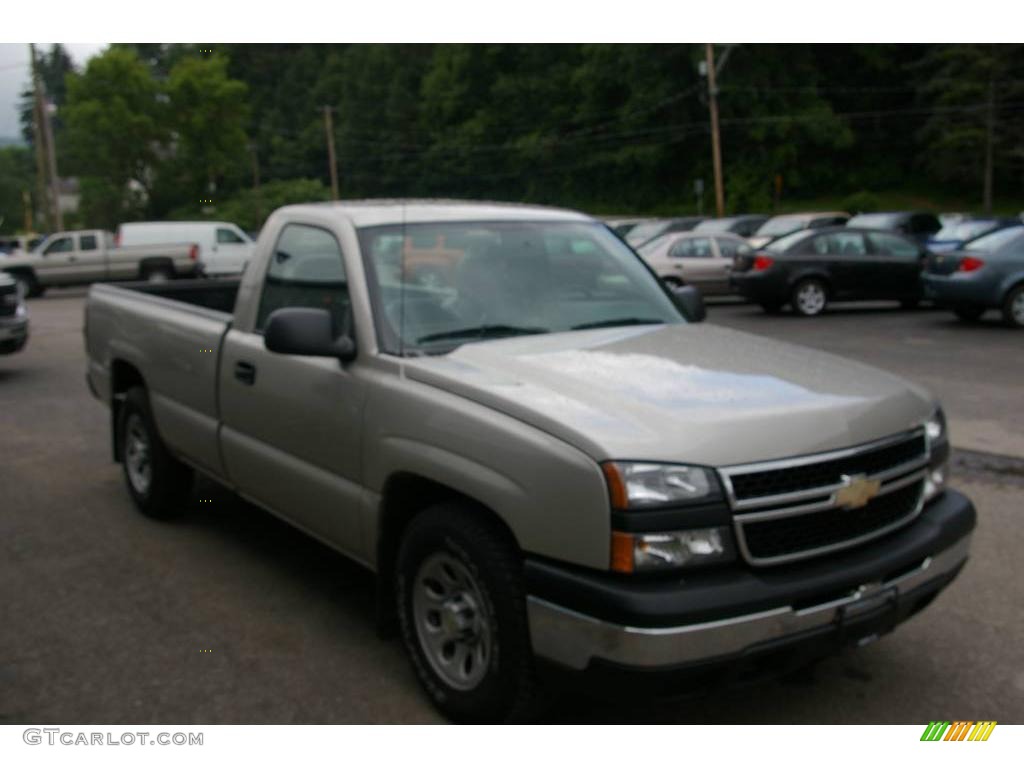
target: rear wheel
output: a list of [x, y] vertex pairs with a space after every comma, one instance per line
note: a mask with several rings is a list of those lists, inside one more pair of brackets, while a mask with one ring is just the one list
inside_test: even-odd
[[119, 414], [118, 425], [124, 475], [129, 492], [139, 510], [147, 516], [163, 519], [174, 517], [183, 511], [188, 494], [191, 490], [193, 475], [191, 470], [172, 456], [158, 435], [145, 389], [137, 386], [128, 392]]
[[15, 273], [10, 273], [11, 277], [15, 280], [18, 296], [23, 299], [38, 296], [43, 292], [33, 274], [22, 272]]
[[148, 268], [144, 274], [146, 281], [152, 283], [160, 283], [167, 282], [173, 279], [173, 274], [170, 268], [162, 266]]
[[985, 312], [985, 307], [969, 306], [961, 306], [953, 309], [954, 312], [959, 319], [965, 322], [977, 322]]
[[1024, 283], [1012, 289], [1007, 295], [1004, 301], [1002, 310], [1004, 322], [1011, 327], [1020, 328], [1024, 327]]
[[798, 282], [793, 289], [791, 297], [791, 303], [795, 312], [803, 316], [813, 316], [821, 314], [824, 310], [828, 301], [827, 289], [824, 283], [816, 278], [807, 278]]
[[486, 512], [463, 503], [441, 503], [421, 512], [409, 525], [401, 540], [396, 566], [396, 598], [403, 641], [421, 685], [436, 707], [452, 720], [463, 722], [503, 722], [530, 719], [538, 700], [536, 678], [528, 628], [521, 562], [512, 542], [500, 528], [485, 517]]

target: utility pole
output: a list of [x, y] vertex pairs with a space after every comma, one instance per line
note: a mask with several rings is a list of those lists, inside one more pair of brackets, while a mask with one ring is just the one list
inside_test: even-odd
[[43, 213], [43, 228], [49, 231], [53, 229], [47, 201], [48, 197], [46, 181], [45, 137], [42, 126], [43, 122], [43, 117], [39, 95], [39, 78], [34, 44], [29, 43], [33, 88], [33, 136], [35, 148], [37, 174], [36, 183], [36, 189], [38, 208]]
[[712, 140], [713, 167], [715, 192], [716, 214], [719, 218], [723, 217], [725, 212], [719, 125], [716, 78], [716, 69], [712, 44], [705, 43], [705, 53]]
[[329, 106], [323, 106], [328, 153], [332, 196], [332, 200], [339, 200], [339, 195], [338, 180], [333, 127], [333, 109]]
[[[42, 136], [46, 157], [46, 164], [48, 173], [52, 211], [52, 221], [57, 231], [63, 230], [63, 220], [60, 204], [59, 177], [57, 167], [51, 115], [46, 97], [45, 87], [39, 75], [34, 45], [30, 43], [30, 51], [32, 59], [33, 87], [36, 107], [38, 112], [36, 138]], [[40, 159], [37, 153], [37, 164]], [[41, 125], [41, 131], [37, 128]]]
[[985, 159], [984, 163], [983, 196], [983, 209], [985, 214], [990, 215], [992, 211], [993, 199], [993, 169], [995, 106], [995, 95], [994, 80], [990, 77], [988, 85], [988, 94], [986, 110]]

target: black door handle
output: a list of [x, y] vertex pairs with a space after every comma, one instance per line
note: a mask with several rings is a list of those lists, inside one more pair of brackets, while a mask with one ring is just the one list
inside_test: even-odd
[[234, 373], [235, 378], [246, 385], [253, 385], [256, 377], [256, 369], [253, 364], [243, 361], [235, 362]]

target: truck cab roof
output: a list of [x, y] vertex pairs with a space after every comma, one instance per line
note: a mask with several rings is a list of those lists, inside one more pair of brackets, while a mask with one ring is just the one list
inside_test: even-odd
[[433, 199], [369, 199], [292, 205], [279, 209], [275, 215], [289, 217], [297, 215], [323, 216], [325, 212], [334, 212], [346, 218], [357, 228], [406, 223], [429, 223], [443, 221], [479, 221], [512, 220], [576, 221], [585, 222], [594, 221], [591, 217], [573, 210], [553, 207], [501, 202], [474, 202], [459, 200]]

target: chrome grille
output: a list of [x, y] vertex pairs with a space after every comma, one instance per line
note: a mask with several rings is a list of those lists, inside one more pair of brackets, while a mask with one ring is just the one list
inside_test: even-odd
[[[798, 458], [725, 468], [720, 471], [733, 513], [738, 546], [747, 561], [755, 565], [773, 565], [803, 559], [855, 546], [903, 526], [919, 514], [923, 503], [924, 478], [929, 457], [927, 444], [922, 430], [844, 450]], [[866, 488], [870, 489], [862, 499], [852, 492]]]

